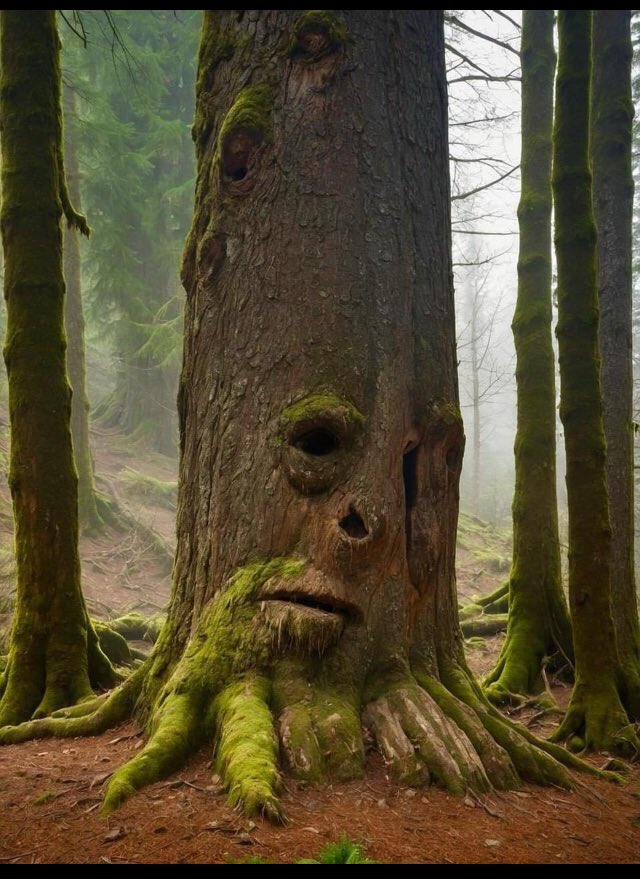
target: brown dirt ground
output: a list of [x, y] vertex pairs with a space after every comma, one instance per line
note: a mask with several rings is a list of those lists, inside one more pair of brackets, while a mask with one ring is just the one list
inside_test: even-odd
[[[640, 858], [640, 766], [632, 767], [624, 787], [582, 777], [573, 793], [527, 786], [521, 791], [458, 799], [436, 788], [425, 790], [401, 789], [388, 781], [381, 758], [371, 754], [366, 780], [333, 786], [307, 788], [287, 780], [283, 803], [289, 821], [284, 828], [245, 819], [227, 806], [211, 767], [211, 754], [203, 750], [172, 778], [142, 791], [107, 820], [99, 815], [101, 788], [107, 776], [143, 744], [132, 723], [97, 738], [36, 742], [0, 749], [0, 863], [215, 863], [240, 861], [257, 856], [280, 864], [316, 856], [325, 844], [345, 834], [364, 845], [369, 858], [388, 863], [636, 863]], [[171, 576], [165, 560], [157, 558], [145, 530], [114, 532], [82, 541], [84, 584], [92, 612], [100, 617], [132, 608], [154, 613], [167, 602]], [[109, 435], [95, 436], [97, 465], [108, 486], [123, 498], [118, 476], [129, 466], [164, 480], [175, 479], [173, 463], [164, 459], [137, 455]], [[462, 599], [494, 589], [503, 576], [504, 557], [497, 566], [473, 553], [485, 547], [483, 535], [467, 536], [459, 555], [459, 582]], [[157, 531], [171, 548], [173, 541], [173, 514], [127, 498], [122, 501], [144, 525]], [[468, 652], [471, 665], [481, 675], [495, 661], [502, 635], [473, 645]], [[520, 718], [546, 735], [551, 723], [530, 708]], [[491, 545], [499, 556], [509, 551], [504, 536], [496, 536]], [[553, 687], [560, 704], [566, 704], [570, 692]]]
[[637, 863], [640, 839], [640, 773], [635, 769], [628, 784], [619, 787], [605, 781], [581, 780], [575, 792], [527, 787], [520, 791], [461, 799], [434, 788], [426, 790], [403, 789], [388, 783], [382, 761], [372, 756], [366, 780], [325, 787], [301, 787], [289, 781], [283, 802], [289, 822], [283, 828], [247, 820], [229, 808], [211, 773], [210, 755], [202, 752], [170, 780], [145, 789], [106, 820], [99, 815], [100, 789], [105, 777], [142, 744], [132, 723], [94, 739], [38, 742], [3, 748], [0, 754], [0, 863], [218, 863], [256, 856], [281, 864], [316, 856], [325, 844], [345, 834], [364, 845], [369, 857], [384, 863]]

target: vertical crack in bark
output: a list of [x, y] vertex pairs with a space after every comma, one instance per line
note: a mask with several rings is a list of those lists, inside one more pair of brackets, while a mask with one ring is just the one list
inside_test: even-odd
[[407, 451], [403, 456], [403, 476], [405, 507], [405, 534], [407, 562], [410, 558], [412, 539], [412, 528], [413, 510], [416, 504], [417, 496], [417, 470], [418, 448], [417, 446]]

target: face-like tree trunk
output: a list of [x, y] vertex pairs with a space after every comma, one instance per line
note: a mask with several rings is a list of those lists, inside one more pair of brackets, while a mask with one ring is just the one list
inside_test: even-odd
[[624, 672], [628, 704], [633, 717], [640, 717], [640, 635], [636, 594], [634, 562], [633, 378], [632, 369], [632, 244], [633, 184], [631, 161], [634, 112], [631, 91], [631, 71], [632, 55], [630, 10], [594, 10], [591, 147], [594, 182], [594, 207], [598, 236], [598, 285], [599, 289], [601, 374], [604, 424], [607, 449], [607, 478], [612, 530], [611, 583], [613, 617], [619, 653]]
[[66, 374], [63, 311], [62, 239], [60, 221], [63, 209], [70, 221], [86, 229], [83, 219], [73, 212], [67, 195], [62, 166], [59, 46], [54, 11], [2, 11], [0, 113], [2, 117], [2, 222], [7, 312], [5, 359], [8, 375], [11, 430], [10, 484], [14, 508], [17, 579], [16, 609], [11, 631], [8, 664], [0, 683], [0, 725], [17, 723], [79, 701], [91, 694], [91, 683], [112, 684], [110, 665], [100, 650], [82, 598], [78, 551], [77, 486], [70, 431], [70, 390]]
[[546, 657], [553, 657], [564, 666], [572, 655], [571, 627], [562, 590], [556, 490], [556, 405], [554, 357], [552, 343], [551, 266], [551, 152], [555, 55], [553, 43], [554, 10], [524, 10], [522, 26], [522, 130], [521, 195], [519, 207], [520, 247], [518, 266], [518, 297], [512, 326], [516, 351], [516, 378], [518, 398], [518, 420], [515, 447], [516, 483], [513, 504], [513, 561], [510, 576], [509, 624], [507, 636], [497, 666], [487, 679], [489, 696], [498, 702], [537, 691], [542, 688], [541, 669]]
[[565, 434], [569, 520], [569, 593], [574, 635], [576, 681], [570, 706], [555, 738], [571, 738], [575, 746], [602, 749], [637, 748], [640, 744], [630, 727], [623, 702], [621, 669], [616, 648], [611, 610], [611, 536], [606, 481], [605, 452], [598, 344], [598, 309], [596, 259], [596, 233], [592, 205], [592, 183], [589, 159], [589, 116], [592, 24], [590, 11], [559, 11], [559, 63], [556, 90], [553, 183], [556, 221], [555, 236], [558, 267], [558, 334], [561, 388], [560, 412]]
[[443, 22], [441, 12], [248, 10], [205, 14], [194, 134], [199, 159], [195, 217], [183, 264], [187, 299], [185, 354], [180, 393], [181, 474], [174, 590], [167, 622], [148, 664], [90, 716], [47, 721], [0, 733], [1, 742], [35, 735], [75, 735], [100, 729], [135, 710], [151, 734], [146, 747], [110, 779], [105, 806], [111, 809], [138, 788], [174, 770], [202, 741], [215, 740], [216, 765], [235, 803], [278, 816], [279, 752], [287, 769], [306, 780], [353, 777], [364, 772], [363, 722], [370, 728], [395, 777], [413, 785], [435, 780], [454, 791], [510, 786], [522, 776], [568, 784], [563, 768], [486, 704], [464, 665], [455, 596], [454, 548], [463, 435], [457, 400], [450, 250]]

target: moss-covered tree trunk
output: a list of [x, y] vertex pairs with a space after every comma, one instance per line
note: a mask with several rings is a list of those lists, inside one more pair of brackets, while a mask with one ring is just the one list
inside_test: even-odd
[[573, 737], [573, 745], [597, 749], [616, 748], [637, 740], [627, 728], [628, 720], [621, 698], [621, 668], [617, 653], [611, 609], [611, 536], [605, 466], [605, 452], [598, 344], [598, 306], [596, 260], [596, 232], [592, 204], [592, 180], [589, 159], [589, 119], [592, 21], [590, 11], [559, 11], [559, 54], [554, 131], [553, 187], [555, 202], [555, 237], [558, 271], [558, 334], [561, 387], [560, 413], [565, 435], [569, 521], [569, 591], [575, 650], [575, 685], [567, 715], [557, 733], [557, 739]]
[[640, 718], [640, 638], [634, 564], [634, 516], [632, 326], [632, 218], [633, 212], [632, 137], [634, 111], [631, 92], [631, 73], [632, 55], [630, 10], [594, 10], [591, 142], [594, 183], [594, 207], [598, 236], [598, 277], [600, 316], [600, 343], [604, 425], [607, 449], [607, 478], [612, 534], [611, 588], [614, 625], [620, 658], [625, 676], [626, 699], [633, 717]]
[[565, 665], [572, 654], [571, 627], [562, 589], [556, 490], [556, 404], [554, 354], [552, 345], [551, 168], [555, 52], [553, 42], [554, 10], [525, 10], [523, 14], [521, 51], [522, 73], [522, 117], [521, 196], [518, 211], [520, 242], [518, 265], [518, 296], [512, 326], [516, 351], [516, 376], [518, 415], [515, 448], [515, 490], [513, 502], [513, 559], [509, 582], [509, 620], [507, 636], [497, 664], [486, 680], [488, 694], [496, 702], [542, 689], [541, 670], [546, 657], [554, 657], [556, 664]]
[[1, 51], [0, 116], [2, 120], [2, 236], [4, 251], [4, 288], [7, 307], [7, 331], [4, 352], [8, 375], [11, 434], [10, 483], [14, 509], [17, 570], [17, 595], [6, 669], [0, 682], [0, 725], [16, 723], [86, 699], [92, 693], [92, 684], [111, 684], [113, 677], [90, 624], [81, 592], [78, 550], [77, 485], [70, 431], [70, 390], [66, 374], [63, 311], [62, 238], [60, 220], [63, 209], [69, 221], [86, 228], [83, 219], [71, 210], [62, 169], [59, 45], [54, 11], [1, 11]]
[[522, 777], [567, 785], [568, 778], [560, 765], [488, 705], [465, 665], [455, 595], [454, 553], [463, 434], [458, 405], [451, 261], [443, 22], [438, 11], [254, 11], [205, 12], [194, 133], [199, 161], [195, 216], [183, 263], [187, 294], [185, 354], [180, 393], [181, 459], [175, 582], [168, 618], [148, 664], [92, 713], [0, 731], [0, 741], [17, 741], [33, 735], [73, 735], [99, 730], [132, 712], [146, 722], [150, 741], [109, 783], [105, 806], [110, 809], [143, 785], [176, 769], [201, 742], [215, 741], [215, 762], [234, 803], [278, 817], [279, 764], [303, 779], [351, 778], [365, 771], [363, 723], [370, 729], [394, 777], [412, 785], [436, 781], [455, 792], [513, 786]]
[[[72, 391], [71, 408], [71, 428], [75, 463], [78, 477], [78, 510], [80, 527], [89, 531], [98, 530], [102, 524], [97, 505], [94, 481], [94, 469], [89, 436], [89, 413], [90, 407], [86, 386], [85, 343], [85, 326], [82, 293], [80, 244], [80, 233], [74, 226], [64, 229], [64, 276], [66, 288], [65, 309], [65, 324], [67, 339], [67, 372]], [[63, 103], [65, 122], [64, 152], [67, 181], [71, 202], [80, 209], [80, 186], [78, 162], [75, 144], [75, 133], [71, 132], [75, 108], [75, 94], [69, 86], [65, 86], [63, 92]]]

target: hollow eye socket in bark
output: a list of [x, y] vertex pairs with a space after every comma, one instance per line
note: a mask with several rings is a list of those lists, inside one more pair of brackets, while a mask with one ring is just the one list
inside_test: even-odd
[[346, 30], [342, 21], [332, 10], [324, 11], [309, 11], [300, 18], [297, 24], [294, 38], [291, 45], [290, 55], [293, 59], [309, 63], [319, 60], [337, 51], [345, 43]]
[[315, 494], [326, 490], [340, 479], [349, 465], [351, 453], [358, 443], [364, 420], [354, 407], [342, 403], [336, 399], [335, 406], [331, 397], [320, 396], [315, 399], [310, 397], [286, 409], [282, 415], [279, 445], [282, 451], [281, 464], [291, 484], [304, 494]]
[[313, 427], [309, 430], [304, 431], [294, 442], [295, 447], [304, 453], [311, 456], [321, 457], [332, 454], [338, 450], [340, 446], [340, 440], [330, 428], [322, 426], [318, 427]]
[[261, 138], [259, 133], [249, 128], [241, 127], [230, 133], [225, 139], [222, 150], [222, 171], [224, 179], [228, 182], [237, 183], [248, 179], [255, 164], [255, 157], [261, 142]]

